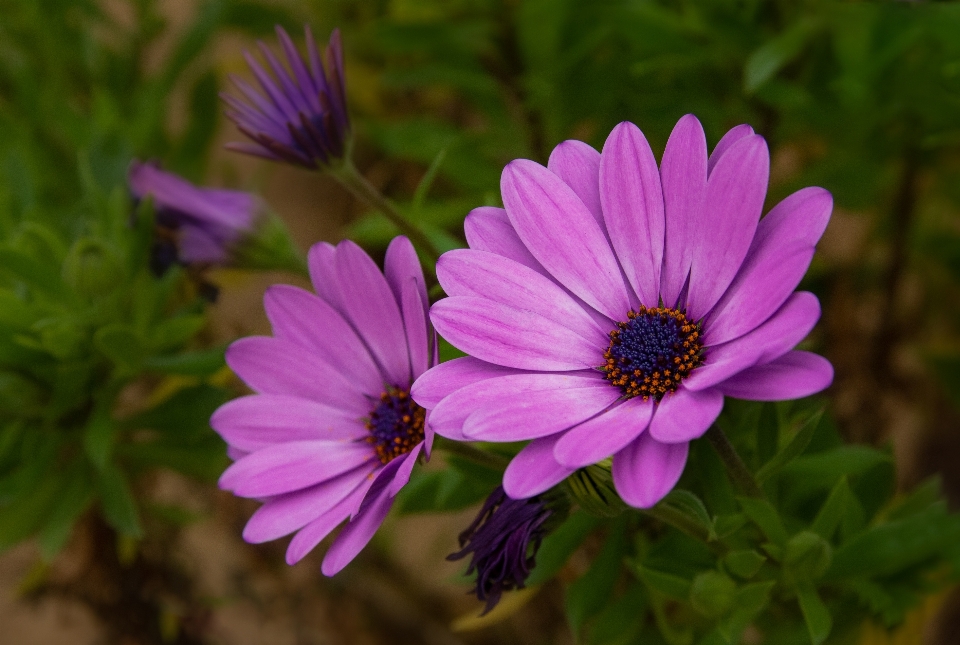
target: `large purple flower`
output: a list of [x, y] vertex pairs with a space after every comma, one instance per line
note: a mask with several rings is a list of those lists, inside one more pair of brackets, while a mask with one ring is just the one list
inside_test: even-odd
[[414, 400], [432, 411], [430, 421], [438, 434], [460, 440], [507, 441], [532, 440], [507, 467], [503, 484], [510, 497], [523, 498], [545, 491], [575, 471], [612, 455], [614, 486], [625, 501], [636, 507], [651, 507], [675, 486], [687, 459], [689, 441], [702, 435], [721, 412], [724, 395], [751, 400], [779, 400], [808, 396], [830, 385], [833, 367], [821, 356], [792, 349], [809, 333], [821, 314], [817, 297], [807, 292], [795, 292], [831, 215], [832, 197], [822, 188], [807, 188], [790, 195], [760, 220], [770, 170], [767, 143], [746, 124], [728, 131], [708, 158], [704, 131], [696, 118], [688, 114], [674, 127], [659, 168], [645, 137], [635, 125], [623, 122], [612, 131], [601, 153], [578, 141], [566, 141], [553, 150], [547, 169], [529, 160], [514, 160], [503, 172], [501, 186], [505, 208], [475, 208], [464, 222], [470, 249], [449, 252], [440, 259], [437, 276], [449, 297], [434, 305], [430, 316], [439, 333], [470, 356], [443, 363], [420, 379], [413, 388]]
[[239, 77], [231, 77], [246, 101], [224, 93], [222, 97], [229, 107], [226, 114], [252, 142], [228, 144], [228, 148], [236, 151], [313, 169], [337, 161], [344, 156], [348, 143], [350, 125], [347, 111], [342, 49], [339, 31], [334, 29], [322, 62], [309, 26], [305, 27], [307, 58], [303, 59], [285, 30], [278, 26], [276, 31], [289, 66], [285, 68], [262, 41], [259, 47], [273, 74], [268, 73], [248, 52], [243, 52], [248, 64], [261, 86], [263, 94]]
[[151, 254], [151, 267], [156, 275], [162, 275], [174, 263], [188, 265], [227, 264], [232, 249], [253, 231], [264, 208], [260, 200], [252, 194], [240, 191], [197, 187], [177, 175], [160, 170], [156, 164], [133, 161], [128, 170], [128, 185], [135, 200], [152, 197], [157, 230]]
[[236, 462], [221, 475], [220, 486], [240, 496], [263, 500], [263, 505], [251, 518], [242, 534], [248, 542], [259, 543], [297, 532], [286, 553], [291, 565], [301, 559], [344, 520], [349, 520], [323, 559], [322, 571], [329, 576], [343, 568], [366, 545], [385, 517], [421, 453], [428, 455], [434, 435], [425, 421], [425, 411], [408, 396], [411, 383], [436, 362], [435, 337], [427, 317], [428, 300], [423, 274], [413, 247], [405, 237], [396, 237], [387, 250], [384, 272], [355, 244], [346, 240], [336, 247], [321, 242], [310, 250], [309, 265], [316, 294], [281, 284], [268, 289], [264, 304], [275, 335], [240, 339], [228, 347], [227, 364], [257, 393], [230, 401], [215, 412], [210, 424], [225, 439]]

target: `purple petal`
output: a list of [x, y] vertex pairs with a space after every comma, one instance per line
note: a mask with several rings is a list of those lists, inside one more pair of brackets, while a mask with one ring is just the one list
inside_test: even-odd
[[710, 175], [694, 241], [688, 299], [688, 309], [694, 320], [703, 317], [721, 297], [738, 272], [749, 248], [758, 224], [765, 196], [769, 174], [769, 155], [766, 144], [762, 137], [754, 135], [742, 139], [730, 147], [717, 164]]
[[332, 307], [342, 314], [344, 313], [337, 281], [336, 259], [337, 251], [336, 247], [326, 242], [318, 242], [309, 249], [308, 256], [308, 266], [312, 284], [316, 293]]
[[616, 453], [642, 433], [648, 427], [653, 411], [654, 403], [650, 400], [645, 401], [641, 398], [633, 398], [567, 431], [557, 443], [554, 452], [554, 458], [562, 465], [571, 468], [580, 468], [599, 462]]
[[313, 113], [320, 113], [322, 108], [318, 99], [320, 88], [315, 85], [312, 77], [306, 67], [296, 47], [284, 29], [277, 24], [275, 30], [295, 78], [300, 97]]
[[705, 328], [705, 341], [715, 345], [750, 331], [776, 311], [799, 284], [813, 256], [814, 247], [826, 228], [832, 208], [832, 196], [821, 188], [812, 187], [800, 190], [780, 202], [759, 224], [756, 235], [744, 262], [728, 290], [709, 314]]
[[539, 273], [523, 265], [490, 252], [462, 249], [445, 253], [437, 263], [437, 274], [442, 287], [449, 296], [476, 296], [489, 299], [513, 309], [530, 311], [555, 321], [586, 339], [602, 347], [609, 342], [606, 332], [559, 286]]
[[470, 384], [491, 378], [520, 373], [512, 369], [487, 363], [469, 356], [456, 358], [442, 363], [433, 367], [418, 378], [411, 388], [411, 395], [418, 404], [427, 409], [433, 409], [444, 398], [453, 392]]
[[241, 450], [232, 445], [228, 445], [226, 450], [228, 458], [232, 460], [232, 461], [236, 461], [249, 454], [251, 454], [247, 451]]
[[368, 543], [382, 523], [392, 506], [393, 499], [387, 491], [383, 491], [370, 505], [350, 521], [342, 530], [324, 557], [321, 569], [324, 575], [331, 576], [343, 569], [363, 548]]
[[423, 304], [424, 316], [428, 313], [429, 300], [422, 268], [415, 250], [409, 239], [403, 236], [397, 236], [389, 244], [386, 252], [384, 264], [384, 275], [394, 294], [397, 301], [401, 303], [404, 285], [411, 281], [416, 283], [417, 291]]
[[374, 452], [366, 442], [342, 443], [327, 441], [297, 441], [265, 447], [237, 461], [224, 472], [219, 481], [220, 487], [242, 497], [262, 498], [298, 490], [330, 479], [375, 460]]
[[369, 474], [369, 468], [361, 467], [314, 486], [271, 498], [254, 513], [244, 528], [243, 539], [249, 543], [261, 543], [278, 538], [298, 530], [329, 511], [365, 482]]
[[431, 310], [431, 320], [438, 333], [463, 352], [490, 363], [521, 369], [553, 371], [576, 370], [591, 368], [603, 363], [601, 347], [553, 320], [532, 312], [514, 309], [484, 298], [458, 296], [446, 298], [436, 303]]
[[275, 336], [311, 350], [324, 360], [341, 371], [362, 391], [371, 396], [377, 396], [383, 389], [384, 377], [363, 342], [340, 314], [323, 299], [297, 287], [286, 285], [275, 285], [268, 288], [264, 298], [264, 306]]
[[330, 510], [308, 524], [295, 535], [289, 545], [286, 554], [286, 560], [289, 565], [297, 563], [342, 522], [350, 516], [358, 506], [372, 483], [372, 478], [366, 478], [362, 484]]
[[554, 434], [584, 421], [603, 411], [617, 400], [622, 393], [604, 380], [578, 379], [583, 382], [581, 386], [570, 386], [560, 389], [502, 395], [495, 406], [481, 407], [466, 418], [462, 432], [468, 439], [500, 442], [526, 440]]
[[[600, 168], [600, 192], [606, 228], [617, 257], [630, 283], [644, 305], [654, 307], [658, 306], [661, 267], [663, 256], [665, 227], [663, 196], [657, 164], [649, 145], [641, 131], [632, 123], [624, 122], [617, 125], [607, 138], [602, 152]], [[618, 319], [622, 319], [627, 311], [621, 310]]]
[[650, 508], [662, 499], [677, 483], [686, 463], [689, 447], [689, 443], [679, 443], [669, 444], [659, 442], [648, 432], [642, 434], [613, 457], [613, 477], [616, 490], [626, 503], [637, 508]]
[[622, 280], [619, 266], [602, 230], [578, 196], [558, 177], [535, 162], [521, 159], [512, 162], [504, 169], [501, 180], [501, 191], [510, 221], [520, 238], [531, 253], [557, 280], [592, 307], [614, 319], [621, 319], [630, 308], [630, 300]]
[[712, 172], [718, 161], [729, 148], [735, 143], [741, 139], [754, 134], [753, 128], [746, 124], [741, 124], [731, 129], [723, 136], [714, 149], [708, 160], [708, 173]]
[[792, 351], [769, 363], [749, 368], [718, 385], [718, 389], [728, 396], [742, 399], [760, 401], [772, 401], [802, 398], [818, 392], [829, 386], [833, 379], [833, 368], [829, 361], [818, 355], [803, 351]]
[[412, 381], [408, 353], [401, 314], [398, 304], [386, 280], [372, 259], [358, 246], [350, 240], [345, 240], [338, 245], [336, 254], [337, 272], [344, 311], [370, 349], [392, 385], [405, 386]]
[[224, 439], [230, 445], [245, 451], [254, 451], [269, 445], [292, 441], [311, 440], [349, 441], [365, 437], [367, 432], [363, 422], [353, 414], [336, 407], [293, 396], [261, 394], [241, 397], [230, 401], [216, 410], [209, 421], [211, 425]]
[[507, 495], [514, 499], [524, 499], [545, 492], [568, 477], [575, 469], [558, 465], [553, 456], [555, 446], [561, 434], [534, 439], [515, 456], [507, 467], [503, 479], [503, 487]]
[[515, 261], [544, 275], [550, 275], [533, 256], [520, 239], [509, 220], [505, 210], [493, 207], [480, 207], [472, 210], [467, 216], [464, 223], [465, 234], [469, 247], [475, 250], [487, 251]]
[[230, 345], [226, 352], [226, 362], [254, 391], [264, 394], [278, 394], [296, 396], [336, 406], [361, 416], [369, 411], [369, 401], [353, 382], [349, 381], [340, 371], [311, 352], [288, 341], [270, 337], [247, 337], [236, 341]]
[[416, 465], [418, 457], [424, 448], [424, 443], [420, 443], [411, 450], [410, 452], [394, 459], [401, 463], [390, 485], [388, 492], [391, 497], [395, 497], [400, 491], [409, 481], [414, 466]]
[[[577, 374], [551, 374], [535, 373], [515, 374], [487, 379], [459, 388], [441, 400], [431, 413], [430, 421], [436, 432], [442, 436], [463, 441], [469, 439], [463, 435], [462, 430], [468, 416], [477, 411], [485, 409], [492, 411], [500, 409], [502, 401], [508, 397], [521, 398], [526, 395], [532, 398], [540, 393], [566, 389], [577, 389], [597, 384], [607, 384], [593, 372], [582, 372]], [[616, 389], [608, 386], [611, 391]]]
[[556, 146], [551, 153], [547, 168], [563, 180], [576, 194], [594, 217], [601, 229], [606, 232], [601, 203], [599, 184], [600, 163], [601, 157], [600, 153], [586, 143], [575, 140], [567, 140]]
[[706, 189], [707, 177], [707, 154], [705, 134], [699, 121], [691, 114], [681, 118], [675, 127], [666, 145], [660, 168], [665, 214], [665, 234], [663, 267], [661, 277], [660, 294], [667, 307], [675, 307], [689, 274], [692, 255], [692, 245], [700, 210]]
[[684, 386], [694, 391], [709, 388], [753, 365], [770, 362], [789, 351], [808, 335], [820, 317], [820, 307], [816, 296], [807, 292], [798, 292], [793, 294], [781, 308], [764, 323], [751, 332], [732, 341], [716, 346], [708, 347], [704, 354], [705, 364], [696, 368], [684, 382]]
[[403, 292], [400, 299], [411, 369], [411, 378], [416, 378], [427, 370], [430, 365], [430, 339], [431, 333], [423, 300], [420, 291], [420, 287], [414, 279], [409, 279], [403, 288]]
[[690, 441], [703, 435], [719, 415], [723, 407], [724, 397], [719, 391], [712, 389], [695, 392], [681, 386], [676, 392], [668, 394], [658, 403], [649, 431], [653, 438], [662, 443], [673, 444]]

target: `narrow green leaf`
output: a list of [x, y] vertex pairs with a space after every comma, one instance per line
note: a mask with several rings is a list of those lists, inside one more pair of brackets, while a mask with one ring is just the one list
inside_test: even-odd
[[770, 541], [776, 545], [781, 546], [787, 542], [788, 535], [780, 517], [775, 508], [768, 501], [744, 497], [739, 497], [738, 501], [746, 514], [751, 519]]
[[786, 465], [801, 455], [807, 447], [813, 437], [824, 412], [823, 407], [806, 419], [794, 436], [783, 449], [779, 452], [757, 472], [756, 479], [761, 484], [772, 476], [776, 474]]
[[141, 364], [144, 354], [143, 346], [137, 334], [130, 328], [124, 325], [112, 324], [98, 330], [94, 336], [94, 342], [98, 350], [120, 367], [130, 370], [134, 370]]
[[573, 553], [593, 530], [601, 523], [599, 519], [581, 511], [573, 513], [554, 531], [545, 538], [537, 555], [537, 563], [527, 581], [527, 586], [534, 586], [545, 582], [553, 577], [564, 565]]
[[634, 571], [639, 578], [652, 589], [668, 597], [686, 601], [689, 596], [692, 582], [687, 579], [674, 574], [652, 569], [636, 563], [632, 563]]
[[626, 645], [633, 642], [640, 631], [646, 618], [645, 608], [647, 601], [643, 583], [639, 581], [633, 581], [623, 595], [607, 605], [593, 622], [588, 631], [585, 641], [591, 645]]
[[422, 207], [433, 183], [446, 156], [450, 143], [448, 142], [439, 151], [422, 177], [415, 190], [411, 207], [414, 212], [419, 211]]
[[60, 494], [40, 532], [39, 541], [41, 556], [48, 562], [63, 548], [70, 536], [75, 522], [91, 503], [94, 493], [93, 482], [88, 469], [81, 460], [76, 460], [69, 470]]
[[65, 286], [59, 274], [49, 265], [39, 261], [27, 254], [15, 249], [5, 248], [0, 248], [0, 272], [4, 272], [27, 285], [54, 297], [63, 297], [66, 293]]
[[702, 500], [697, 496], [689, 491], [678, 489], [674, 489], [661, 500], [660, 504], [665, 504], [677, 509], [684, 513], [706, 529], [710, 540], [717, 540], [717, 534], [715, 524]]
[[814, 30], [816, 23], [809, 19], [802, 19], [752, 53], [747, 60], [744, 70], [744, 89], [747, 94], [751, 94], [771, 78], [781, 69], [799, 55]]
[[135, 501], [125, 477], [115, 465], [110, 464], [100, 472], [97, 481], [97, 487], [103, 512], [107, 522], [122, 534], [136, 538], [143, 534]]
[[829, 611], [819, 596], [815, 587], [812, 583], [807, 582], [799, 586], [797, 590], [797, 596], [808, 630], [812, 645], [820, 645], [828, 637], [832, 627], [832, 618]]
[[727, 642], [731, 644], [740, 642], [740, 637], [743, 632], [755, 618], [767, 605], [772, 590], [776, 585], [776, 581], [765, 581], [742, 586], [737, 593], [736, 607], [732, 614], [725, 619], [718, 627], [718, 631]]
[[568, 586], [566, 592], [566, 613], [573, 633], [579, 635], [586, 623], [606, 605], [620, 576], [622, 562], [629, 545], [627, 540], [625, 523], [621, 521], [611, 532], [599, 553], [586, 573]]
[[730, 551], [724, 558], [723, 562], [728, 571], [743, 579], [749, 579], [758, 573], [767, 558], [756, 551], [751, 549]]
[[92, 462], [98, 469], [102, 470], [109, 460], [113, 451], [117, 426], [106, 410], [97, 410], [91, 415], [84, 432], [83, 443], [85, 452]]
[[852, 494], [846, 477], [842, 477], [836, 484], [818, 513], [811, 527], [812, 531], [829, 541], [844, 517]]
[[225, 366], [225, 347], [221, 346], [208, 349], [163, 356], [155, 356], [148, 359], [144, 362], [144, 369], [170, 374], [196, 376], [210, 376]]

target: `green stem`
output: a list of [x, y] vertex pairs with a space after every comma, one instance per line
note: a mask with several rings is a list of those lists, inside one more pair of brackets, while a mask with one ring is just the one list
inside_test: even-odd
[[356, 197], [382, 214], [389, 220], [423, 252], [431, 258], [430, 267], [434, 266], [441, 253], [421, 229], [412, 223], [355, 168], [352, 163], [346, 162], [341, 167], [331, 171], [331, 175]]
[[728, 475], [738, 489], [747, 496], [759, 499], [766, 498], [753, 475], [726, 436], [715, 423], [704, 435], [710, 442], [726, 468]]
[[509, 458], [477, 448], [467, 443], [460, 442], [449, 440], [436, 435], [434, 446], [451, 454], [456, 455], [480, 465], [496, 470], [501, 470], [505, 469], [509, 462]]
[[668, 506], [662, 505], [658, 505], [647, 509], [640, 509], [640, 512], [648, 516], [672, 527], [699, 541], [706, 543], [711, 543], [710, 537], [706, 529], [695, 522], [681, 512]]

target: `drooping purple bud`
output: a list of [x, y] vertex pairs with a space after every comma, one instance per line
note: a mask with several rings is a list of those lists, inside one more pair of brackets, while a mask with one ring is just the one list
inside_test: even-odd
[[286, 68], [263, 42], [257, 43], [270, 71], [266, 69], [247, 51], [244, 56], [263, 92], [238, 77], [231, 77], [243, 98], [224, 93], [220, 96], [228, 106], [226, 114], [251, 141], [227, 144], [227, 148], [243, 153], [314, 169], [332, 164], [344, 158], [348, 145], [350, 126], [347, 111], [342, 46], [339, 30], [333, 30], [322, 61], [309, 26], [305, 27], [307, 57], [302, 57], [286, 31], [277, 25], [276, 32], [287, 62]]

